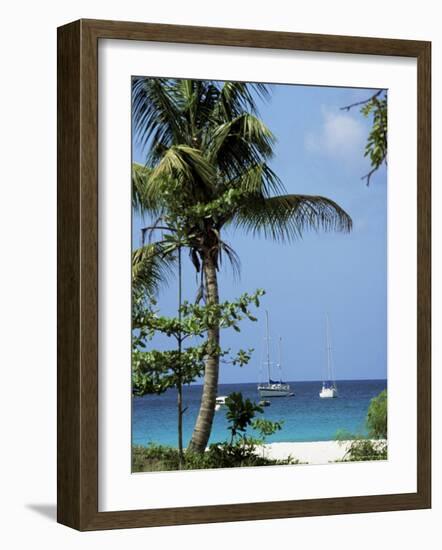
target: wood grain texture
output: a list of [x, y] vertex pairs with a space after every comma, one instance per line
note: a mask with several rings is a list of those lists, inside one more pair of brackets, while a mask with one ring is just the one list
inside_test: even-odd
[[131, 22], [91, 20], [81, 20], [86, 28], [96, 36], [102, 38], [196, 44], [295, 50], [341, 53], [402, 56], [409, 57], [417, 57], [425, 43], [420, 41], [377, 38], [281, 32], [239, 29], [155, 24]]
[[73, 527], [79, 527], [79, 513], [81, 498], [81, 467], [80, 423], [81, 407], [80, 390], [81, 386], [80, 359], [80, 305], [79, 301], [80, 285], [80, 188], [80, 23], [76, 22], [58, 32], [58, 81], [57, 85], [58, 103], [57, 129], [58, 135], [57, 174], [57, 261], [58, 265], [57, 276], [57, 428], [57, 515], [58, 521]]
[[417, 156], [417, 202], [418, 246], [417, 253], [418, 287], [417, 291], [418, 301], [417, 309], [418, 313], [417, 326], [417, 432], [418, 454], [418, 490], [431, 508], [431, 43], [425, 43], [418, 58], [418, 133]]
[[[431, 51], [429, 42], [322, 35], [108, 21], [81, 20], [58, 28], [58, 329], [58, 522], [80, 530], [89, 530], [200, 523], [427, 508], [431, 506], [431, 425], [430, 304], [431, 296], [430, 265], [431, 102], [430, 87]], [[98, 512], [98, 122], [98, 41], [103, 38], [308, 51], [416, 57], [418, 65], [418, 312], [418, 432], [417, 493], [325, 499], [109, 512]]]

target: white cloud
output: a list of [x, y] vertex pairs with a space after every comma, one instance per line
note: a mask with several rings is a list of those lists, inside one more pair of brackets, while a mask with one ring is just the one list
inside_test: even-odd
[[338, 157], [350, 160], [355, 154], [360, 160], [366, 138], [366, 131], [360, 119], [349, 113], [337, 110], [333, 111], [323, 107], [322, 110], [322, 124], [319, 130], [313, 132], [308, 132], [305, 137], [305, 146], [308, 152], [317, 153], [329, 156]]

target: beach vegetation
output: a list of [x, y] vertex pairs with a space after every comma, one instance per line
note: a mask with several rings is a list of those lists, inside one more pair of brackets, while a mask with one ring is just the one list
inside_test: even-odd
[[366, 423], [367, 422], [368, 433], [369, 437], [376, 439], [387, 439], [387, 397], [387, 390], [384, 390], [376, 397], [371, 400], [368, 410]]
[[355, 461], [386, 460], [388, 456], [387, 429], [387, 390], [383, 390], [379, 395], [371, 399], [368, 409], [366, 419], [367, 433], [362, 435], [352, 433], [346, 430], [339, 430], [336, 435], [335, 439], [346, 445], [347, 449], [342, 461]]
[[[261, 453], [263, 457], [265, 456], [266, 446], [265, 448], [267, 438], [283, 428], [284, 420], [276, 421], [270, 421], [269, 419], [261, 418], [262, 417], [254, 419], [251, 425], [254, 430], [258, 432], [259, 436], [255, 441], [261, 450]], [[291, 456], [288, 457], [291, 459]]]
[[276, 421], [271, 421], [267, 419], [263, 418], [258, 418], [252, 421], [252, 428], [257, 431], [260, 435], [263, 442], [265, 442], [265, 438], [270, 436], [279, 431], [283, 428], [284, 420]]
[[244, 399], [241, 392], [233, 392], [226, 398], [226, 404], [227, 408], [226, 417], [229, 423], [227, 428], [231, 434], [230, 444], [234, 444], [235, 438], [244, 439], [247, 427], [250, 426], [254, 417], [257, 412], [261, 413], [264, 411], [262, 407], [253, 402], [248, 398]]
[[146, 446], [132, 446], [132, 469], [133, 473], [144, 472], [186, 470], [211, 469], [238, 467], [271, 466], [277, 465], [298, 464], [297, 460], [291, 457], [284, 459], [272, 459], [261, 455], [247, 448], [236, 446], [227, 448], [225, 443], [211, 444], [203, 454], [186, 451], [183, 461], [181, 463], [177, 447], [156, 444], [152, 443]]
[[342, 461], [346, 462], [349, 461], [362, 461], [385, 460], [388, 458], [387, 442], [384, 440], [378, 440], [355, 438], [349, 444]]
[[[281, 429], [283, 422], [273, 422], [267, 419], [255, 418], [258, 413], [264, 413], [264, 408], [247, 398], [245, 400], [241, 392], [232, 392], [226, 400], [227, 411], [226, 416], [229, 423], [228, 428], [231, 434], [230, 440], [224, 442], [211, 444], [208, 451], [216, 467], [233, 467], [284, 464], [293, 464], [298, 462], [290, 456], [285, 460], [276, 460], [265, 457], [264, 450], [265, 438]], [[249, 427], [256, 430], [261, 434], [258, 438], [248, 433]], [[261, 455], [257, 454], [259, 449], [263, 450]]]

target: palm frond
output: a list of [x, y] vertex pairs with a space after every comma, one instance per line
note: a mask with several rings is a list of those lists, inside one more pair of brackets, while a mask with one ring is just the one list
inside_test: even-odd
[[230, 174], [240, 172], [244, 167], [260, 163], [272, 157], [273, 153], [273, 146], [276, 140], [269, 128], [257, 117], [249, 113], [243, 113], [233, 119], [217, 126], [209, 135], [211, 140], [204, 145], [209, 161], [217, 164], [223, 172]]
[[222, 85], [217, 103], [213, 111], [214, 119], [218, 121], [221, 120], [227, 121], [238, 116], [244, 112], [250, 112], [254, 114], [258, 114], [257, 99], [268, 100], [270, 93], [270, 89], [268, 85], [260, 83], [251, 83], [226, 81]]
[[317, 230], [348, 232], [352, 229], [352, 218], [335, 202], [325, 197], [304, 195], [281, 195], [264, 199], [262, 196], [252, 197], [241, 207], [237, 211], [231, 219], [231, 223], [249, 233], [282, 242], [300, 238], [306, 230]]
[[195, 149], [186, 145], [174, 145], [169, 148], [157, 166], [151, 171], [147, 188], [148, 197], [158, 196], [158, 192], [165, 191], [164, 183], [168, 181], [178, 181], [184, 189], [187, 189], [193, 196], [193, 200], [203, 198], [207, 200], [213, 196], [213, 185], [215, 178], [214, 168], [201, 153], [198, 149]]
[[214, 121], [214, 109], [219, 98], [220, 93], [219, 86], [214, 81], [203, 81], [202, 85], [200, 80], [199, 94], [195, 120], [197, 128], [201, 131], [197, 138], [201, 138], [206, 129], [212, 125]]
[[159, 182], [151, 177], [152, 173], [152, 169], [137, 163], [133, 163], [132, 168], [132, 206], [134, 210], [140, 214], [147, 212], [158, 217], [162, 214], [162, 204], [161, 195], [158, 188], [156, 193], [152, 187], [157, 186]]
[[246, 194], [257, 195], [261, 195], [265, 198], [269, 198], [277, 194], [281, 194], [285, 193], [284, 185], [280, 179], [266, 163], [259, 163], [244, 170], [240, 175], [225, 183], [225, 188], [242, 189]]
[[132, 256], [132, 287], [134, 291], [142, 291], [152, 295], [157, 293], [161, 285], [168, 283], [174, 272], [173, 267], [176, 262], [176, 254], [166, 253], [164, 243], [160, 242], [147, 244], [133, 251]]
[[220, 247], [219, 245], [220, 253], [220, 267], [223, 261], [223, 256], [227, 256], [226, 257], [232, 269], [233, 275], [235, 279], [239, 280], [241, 272], [241, 262], [239, 257], [235, 250], [227, 243], [224, 241], [220, 241]]
[[182, 142], [187, 128], [183, 128], [181, 112], [176, 97], [176, 87], [173, 80], [162, 78], [134, 77], [132, 87], [132, 112], [136, 139], [143, 148], [151, 144], [153, 145], [150, 155], [155, 157], [158, 147], [168, 147], [173, 143]]
[[201, 89], [203, 86], [203, 82], [189, 79], [175, 80], [174, 89], [176, 100], [180, 107], [181, 115], [183, 119], [183, 123], [186, 128], [186, 134], [184, 143], [193, 147], [196, 137], [197, 130], [196, 119], [199, 107]]

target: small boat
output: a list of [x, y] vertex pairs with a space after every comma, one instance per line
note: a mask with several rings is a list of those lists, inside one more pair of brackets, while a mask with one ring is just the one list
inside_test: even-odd
[[[270, 342], [269, 329], [269, 320], [268, 311], [266, 311], [266, 362], [268, 374], [268, 382], [266, 383], [259, 384], [257, 388], [261, 398], [287, 397], [294, 395], [289, 384], [282, 381], [282, 376], [279, 381], [275, 381], [271, 377]], [[279, 362], [277, 365], [281, 373], [281, 337], [279, 340]]]
[[334, 398], [338, 397], [338, 393], [336, 383], [334, 379], [334, 374], [330, 334], [329, 321], [328, 314], [326, 317], [326, 343], [327, 355], [326, 378], [322, 384], [322, 388], [319, 394], [319, 398]]
[[271, 405], [271, 402], [268, 400], [263, 400], [259, 401], [258, 405], [262, 407], [266, 407]]
[[319, 395], [320, 398], [335, 398], [338, 396], [337, 393], [337, 388], [334, 386], [327, 386], [324, 382], [323, 385]]
[[226, 403], [227, 396], [218, 396], [217, 398], [216, 396], [215, 407], [215, 411], [218, 411], [227, 404]]

